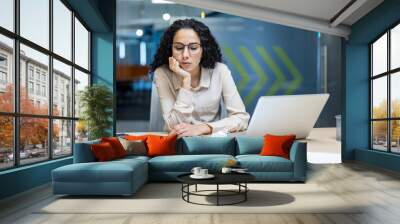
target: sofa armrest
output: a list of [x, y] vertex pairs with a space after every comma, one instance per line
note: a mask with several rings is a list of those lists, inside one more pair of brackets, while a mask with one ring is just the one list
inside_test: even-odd
[[307, 168], [307, 143], [305, 142], [295, 141], [292, 146], [290, 152], [290, 159], [293, 163], [294, 169], [293, 173], [293, 177], [295, 181], [304, 181], [306, 180]]
[[91, 145], [100, 143], [100, 140], [96, 140], [92, 141], [78, 143], [75, 143], [74, 148], [73, 159], [73, 163], [78, 163], [95, 162], [96, 160], [91, 150]]

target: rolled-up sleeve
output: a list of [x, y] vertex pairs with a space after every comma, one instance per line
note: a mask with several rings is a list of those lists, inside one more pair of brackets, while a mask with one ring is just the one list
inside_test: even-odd
[[230, 132], [236, 132], [246, 130], [248, 126], [249, 118], [250, 120], [250, 115], [246, 112], [244, 104], [239, 94], [230, 71], [224, 64], [221, 69], [222, 83], [222, 92], [223, 98], [228, 114], [229, 115], [225, 118], [214, 122], [206, 123], [213, 128], [213, 133], [223, 130]]
[[194, 109], [193, 104], [193, 93], [189, 90], [183, 89], [185, 88], [180, 88], [178, 93], [176, 99], [172, 89], [172, 83], [163, 70], [160, 68], [155, 70], [155, 85], [156, 85], [160, 101], [163, 117], [167, 125], [170, 130], [176, 125], [183, 122], [190, 123], [192, 119], [192, 113]]

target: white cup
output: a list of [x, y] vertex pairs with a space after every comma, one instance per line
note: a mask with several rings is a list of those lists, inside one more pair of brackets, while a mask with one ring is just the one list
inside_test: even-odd
[[201, 169], [200, 172], [200, 176], [207, 176], [208, 174], [208, 169]]
[[201, 175], [200, 171], [202, 170], [202, 167], [196, 167], [192, 168], [191, 172], [195, 175], [199, 176], [200, 175]]
[[221, 172], [224, 173], [229, 173], [233, 170], [231, 168], [227, 167], [222, 167], [222, 168]]

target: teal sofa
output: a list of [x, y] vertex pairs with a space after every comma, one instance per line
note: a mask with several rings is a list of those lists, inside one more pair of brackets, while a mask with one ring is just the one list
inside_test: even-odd
[[96, 162], [89, 145], [99, 142], [95, 141], [75, 144], [74, 163], [52, 170], [52, 185], [54, 194], [81, 195], [132, 195], [143, 185], [148, 182], [176, 181], [176, 177], [181, 174], [190, 172], [192, 168], [198, 166], [209, 169], [210, 172], [219, 172], [228, 160], [236, 160], [241, 167], [246, 169], [256, 177], [256, 181], [263, 182], [302, 182], [306, 181], [307, 159], [307, 148], [305, 142], [295, 141], [290, 152], [290, 159], [273, 156], [259, 156], [263, 143], [263, 137], [253, 137], [241, 136], [237, 137], [187, 137], [177, 140], [177, 155], [151, 157], [141, 156], [128, 156], [121, 159], [105, 162]]

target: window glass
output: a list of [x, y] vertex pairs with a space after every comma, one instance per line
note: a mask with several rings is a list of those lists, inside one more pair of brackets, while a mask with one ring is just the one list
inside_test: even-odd
[[[33, 114], [48, 115], [48, 109], [49, 99], [47, 91], [48, 91], [48, 56], [22, 44], [21, 43], [20, 70], [20, 107], [21, 113], [29, 114]], [[35, 75], [34, 84], [35, 89], [33, 94], [30, 94], [27, 84], [28, 76], [27, 71], [27, 67], [31, 67], [35, 71]], [[44, 81], [42, 77], [46, 77]], [[32, 103], [33, 100], [36, 104]]]
[[66, 59], [71, 60], [71, 52], [72, 44], [71, 40], [72, 36], [72, 23], [71, 25], [72, 12], [59, 0], [53, 0], [53, 19], [54, 17], [53, 24], [53, 51]]
[[72, 121], [70, 120], [66, 120], [56, 119], [58, 120], [53, 120], [53, 156], [54, 158], [69, 155], [73, 154], [72, 153]]
[[89, 84], [89, 75], [80, 71], [81, 70], [75, 69], [75, 117], [79, 117], [81, 113], [80, 101], [80, 97], [81, 91], [83, 91]]
[[31, 41], [47, 49], [48, 49], [49, 43], [49, 0], [34, 0], [36, 1], [28, 0], [20, 0], [20, 31], [22, 36]]
[[391, 47], [390, 45], [391, 51], [391, 69], [399, 68], [400, 66], [400, 24], [391, 30]]
[[387, 151], [387, 121], [373, 121], [372, 124], [372, 133], [373, 149], [384, 151]]
[[373, 53], [372, 60], [373, 76], [380, 74], [387, 71], [387, 34], [385, 34], [376, 41], [372, 46]]
[[0, 112], [14, 112], [14, 84], [13, 61], [13, 40], [4, 36], [0, 34]]
[[84, 68], [89, 70], [89, 33], [79, 20], [75, 17], [75, 63]]
[[48, 119], [41, 118], [21, 117], [20, 120], [20, 153], [19, 151], [20, 157], [20, 163], [23, 164], [34, 163], [40, 161], [49, 159], [48, 148]]
[[387, 118], [387, 78], [386, 76], [375, 79], [374, 78], [372, 85], [373, 89], [372, 92], [373, 100], [372, 98], [373, 104], [373, 113], [372, 118], [376, 119], [377, 118]]
[[[90, 70], [90, 33], [78, 19], [73, 17], [73, 11], [64, 4], [65, 0], [0, 0], [0, 29], [10, 31], [15, 34], [15, 25], [20, 32], [12, 38], [0, 32], [0, 113], [0, 164], [0, 171], [11, 167], [45, 161], [52, 157], [56, 158], [72, 154], [72, 138], [87, 140], [87, 129], [85, 124], [74, 120], [73, 117], [79, 117], [81, 110], [79, 106], [80, 99], [79, 94], [85, 87], [89, 85], [90, 75], [86, 70]], [[19, 60], [19, 74], [15, 73], [15, 49], [14, 42], [20, 43], [17, 54]], [[53, 53], [71, 62], [75, 62], [76, 65], [67, 65], [64, 60], [51, 59], [53, 63], [48, 63]], [[19, 19], [15, 14], [15, 2], [19, 4]], [[15, 77], [19, 80], [19, 88], [15, 87]], [[13, 144], [16, 140], [20, 143], [17, 150]], [[49, 144], [53, 145], [52, 156], [49, 151]], [[49, 105], [52, 109], [52, 114], [49, 114]], [[17, 114], [13, 108], [20, 108]], [[52, 97], [53, 105], [50, 105], [50, 97]], [[50, 64], [52, 65], [52, 74], [50, 74]], [[19, 95], [19, 99], [15, 99], [14, 95]], [[20, 130], [14, 135], [14, 129]], [[13, 126], [18, 121], [18, 127]], [[74, 137], [74, 127], [77, 132]], [[71, 42], [75, 43], [74, 50]], [[50, 41], [53, 45], [50, 50]], [[52, 88], [49, 87], [52, 79]], [[52, 132], [48, 133], [51, 126]], [[52, 9], [52, 17], [49, 16]], [[75, 58], [71, 58], [74, 52]], [[21, 160], [15, 160], [16, 156]], [[19, 21], [18, 25], [13, 23]], [[14, 92], [19, 89], [18, 94]]]
[[396, 73], [391, 75], [391, 117], [400, 118], [400, 72], [398, 72]]
[[396, 153], [400, 153], [400, 120], [395, 120], [391, 121], [391, 151]]
[[9, 116], [4, 116], [0, 115], [0, 122], [1, 126], [0, 131], [0, 170], [8, 168], [13, 166], [14, 162], [13, 143], [14, 131], [13, 133], [14, 128], [13, 123], [13, 117]]
[[83, 120], [77, 120], [79, 121], [75, 121], [75, 142], [83, 142], [88, 140], [88, 130], [86, 122]]
[[13, 21], [14, 15], [14, 8], [13, 4], [14, 0], [1, 0], [0, 3], [0, 26], [7, 29], [11, 31], [14, 31], [14, 25]]
[[59, 61], [54, 59], [53, 62], [53, 115], [65, 117], [72, 117], [72, 90], [71, 86], [72, 83], [71, 66], [65, 64]]

